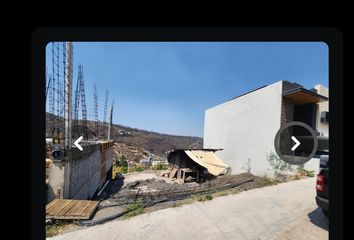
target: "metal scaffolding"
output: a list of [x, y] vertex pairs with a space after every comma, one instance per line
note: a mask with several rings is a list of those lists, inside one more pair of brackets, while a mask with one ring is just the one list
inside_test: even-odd
[[[84, 77], [83, 66], [79, 64], [78, 71], [78, 76], [75, 93], [74, 112], [74, 116], [73, 137], [77, 138], [83, 135], [84, 139], [88, 139], [87, 118], [87, 112], [86, 103], [85, 90]], [[82, 113], [81, 118], [82, 118], [81, 125], [79, 122], [79, 117], [80, 99], [81, 101], [81, 109]]]
[[109, 95], [109, 91], [107, 90], [106, 89], [105, 95], [104, 110], [103, 115], [104, 113], [103, 117], [103, 121], [101, 129], [102, 129], [102, 133], [101, 135], [104, 139], [106, 135], [107, 123], [106, 119], [107, 115], [107, 111]]
[[[86, 139], [93, 135], [95, 140], [102, 138], [110, 138], [111, 134], [112, 116], [113, 112], [114, 98], [110, 110], [108, 105], [109, 99], [109, 91], [105, 90], [105, 95], [103, 115], [103, 124], [99, 124], [98, 101], [98, 97], [96, 84], [93, 85], [93, 109], [94, 119], [92, 128], [92, 122], [88, 122], [83, 65], [79, 65], [78, 70], [78, 74], [74, 96], [72, 87], [73, 83], [73, 42], [51, 42], [51, 68], [47, 69], [46, 76], [47, 85], [46, 92], [46, 106], [48, 114], [46, 130], [46, 137], [51, 137], [55, 148], [62, 149], [71, 149], [74, 139], [82, 136]], [[79, 115], [81, 107], [81, 120]], [[108, 114], [111, 119], [107, 120]], [[108, 133], [107, 131], [108, 124]]]
[[49, 76], [47, 82], [46, 97], [48, 101], [49, 115], [47, 122], [47, 135], [52, 138], [55, 146], [59, 148], [71, 148], [71, 118], [72, 120], [71, 111], [71, 98], [72, 94], [71, 90], [72, 80], [72, 69], [73, 47], [71, 42], [51, 42], [51, 54], [52, 52], [51, 61], [51, 74], [47, 73]]
[[99, 122], [98, 117], [98, 102], [97, 89], [95, 83], [93, 86], [93, 90], [94, 104], [94, 108], [95, 120], [94, 118], [95, 124], [95, 137], [98, 139], [99, 138], [98, 133], [98, 120]]
[[108, 128], [108, 138], [106, 139], [110, 140], [111, 134], [111, 126], [113, 122], [113, 113], [114, 103], [115, 99], [113, 99], [112, 104], [110, 111], [110, 120]]

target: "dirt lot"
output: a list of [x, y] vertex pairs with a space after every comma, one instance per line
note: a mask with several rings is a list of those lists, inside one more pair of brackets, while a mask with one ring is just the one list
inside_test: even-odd
[[57, 240], [72, 239], [146, 239], [237, 239], [275, 239], [279, 240], [292, 239], [328, 239], [328, 220], [316, 206], [314, 186], [317, 178], [309, 178], [297, 181], [292, 181], [282, 184], [252, 190], [216, 198], [209, 201], [197, 201], [193, 203], [152, 212], [124, 220], [117, 220], [65, 234], [52, 238]]
[[150, 170], [148, 171], [126, 174], [124, 179], [116, 179], [111, 181], [99, 197], [101, 201], [98, 210], [90, 221], [76, 221], [78, 225], [64, 230], [67, 232], [102, 223], [116, 219], [125, 219], [140, 214], [168, 208], [173, 208], [196, 202], [208, 201], [218, 197], [238, 193], [252, 189], [271, 185], [292, 180], [292, 178], [285, 178], [276, 180], [272, 180], [268, 178], [255, 176], [249, 173], [245, 173], [234, 175], [221, 176], [202, 183], [191, 182], [182, 184], [176, 182], [171, 179], [160, 176], [163, 170]]
[[276, 184], [279, 182], [284, 182], [290, 180], [285, 178], [281, 180], [275, 181], [266, 178], [253, 175], [249, 173], [245, 173], [234, 175], [221, 176], [203, 183], [190, 182], [181, 184], [176, 182], [171, 179], [160, 176], [163, 171], [155, 171], [157, 170], [137, 173], [127, 174], [124, 179], [119, 179], [112, 181], [101, 196], [100, 208], [109, 208], [119, 206], [123, 207], [130, 204], [141, 203], [147, 211], [152, 211], [163, 208], [181, 205], [201, 199], [206, 196], [210, 198], [236, 193], [255, 188]]
[[107, 204], [122, 205], [137, 201], [141, 201], [145, 203], [164, 198], [167, 198], [168, 201], [182, 199], [189, 197], [193, 194], [205, 194], [223, 190], [227, 188], [232, 188], [244, 184], [248, 182], [247, 188], [259, 187], [267, 184], [263, 178], [257, 177], [249, 173], [219, 177], [209, 181], [199, 184], [194, 182], [181, 184], [173, 181], [172, 179], [160, 177], [154, 173], [145, 172], [126, 175], [125, 179], [120, 179], [113, 181], [107, 189], [104, 201], [101, 202], [101, 206], [107, 206]]

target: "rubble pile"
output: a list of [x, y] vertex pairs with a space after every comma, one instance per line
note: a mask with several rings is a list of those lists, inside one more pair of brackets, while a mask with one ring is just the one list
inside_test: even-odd
[[153, 201], [165, 200], [168, 201], [186, 198], [194, 194], [203, 194], [215, 192], [222, 190], [239, 186], [245, 183], [254, 181], [257, 177], [248, 173], [244, 173], [237, 175], [224, 176], [202, 183], [191, 182], [180, 184], [173, 182], [167, 182], [164, 180], [152, 178], [144, 180], [140, 180], [129, 183], [122, 188], [119, 192], [111, 195], [109, 199], [109, 203], [115, 205], [123, 205], [138, 201], [145, 203], [143, 204]]

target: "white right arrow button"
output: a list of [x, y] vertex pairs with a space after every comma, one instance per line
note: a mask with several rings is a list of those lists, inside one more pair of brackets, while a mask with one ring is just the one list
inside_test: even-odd
[[79, 143], [83, 138], [83, 136], [80, 136], [74, 143], [74, 144], [81, 152], [83, 149], [79, 144]]
[[291, 138], [296, 144], [290, 149], [293, 151], [300, 145], [300, 143], [293, 135]]

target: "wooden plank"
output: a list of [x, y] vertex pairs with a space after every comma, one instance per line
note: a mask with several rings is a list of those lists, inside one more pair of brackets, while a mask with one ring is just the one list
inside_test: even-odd
[[91, 202], [89, 206], [88, 205], [88, 209], [87, 207], [82, 214], [82, 216], [87, 218], [87, 219], [91, 218], [91, 217], [97, 208], [98, 208], [99, 203], [98, 201], [96, 202]]
[[58, 200], [59, 199], [54, 199], [54, 200], [47, 204], [46, 207], [46, 212], [50, 211], [51, 208], [56, 205], [56, 204]]
[[71, 207], [73, 208], [71, 208], [64, 214], [67, 216], [74, 216], [77, 211], [79, 211], [79, 210], [81, 206], [81, 201], [75, 201], [75, 204]]
[[50, 206], [51, 211], [47, 211], [46, 214], [46, 218], [63, 219], [89, 219], [97, 208], [100, 201], [79, 200], [59, 199], [53, 203], [49, 205], [48, 210]]
[[183, 170], [185, 172], [193, 172], [191, 169], [187, 168], [181, 168], [181, 170]]
[[64, 208], [60, 211], [55, 214], [56, 215], [60, 215], [65, 216], [69, 210], [73, 208], [77, 203], [78, 202], [74, 200], [70, 200], [70, 203]]
[[[96, 209], [97, 209], [99, 201], [89, 201], [89, 204], [86, 208], [85, 207], [85, 205], [81, 205], [80, 209], [74, 213], [71, 214], [72, 219], [73, 218], [80, 219], [90, 219]], [[83, 210], [82, 212], [82, 208], [84, 208], [86, 209]], [[69, 217], [69, 215], [66, 216]]]
[[74, 203], [72, 200], [65, 200], [61, 199], [61, 200], [57, 202], [56, 207], [51, 209], [51, 211], [48, 211], [46, 215], [48, 216], [46, 217], [55, 216], [56, 216], [60, 214], [62, 215], [71, 208]]
[[48, 213], [52, 213], [51, 214], [57, 211], [59, 209], [57, 208], [61, 208], [59, 207], [62, 205], [58, 204], [58, 201], [56, 204], [51, 207], [50, 211], [48, 211]]
[[90, 210], [91, 201], [87, 201], [82, 205], [81, 209], [77, 212], [77, 215], [87, 215], [87, 212], [84, 211]]
[[175, 174], [176, 176], [177, 170], [178, 169], [173, 169], [170, 173], [169, 178], [172, 178], [170, 179], [174, 178]]
[[86, 216], [69, 216], [63, 215], [65, 216], [61, 216], [57, 215], [59, 216], [51, 216], [52, 219], [79, 219], [86, 220], [91, 218], [91, 215], [90, 217]]
[[60, 212], [64, 212], [63, 211], [65, 212], [72, 207], [72, 200], [66, 200], [62, 201], [58, 201], [56, 205], [58, 206], [50, 211], [50, 215], [59, 215], [59, 213], [61, 213], [60, 215], [64, 214]]
[[77, 206], [75, 211], [74, 211], [69, 215], [76, 216], [81, 216], [84, 209], [86, 209], [87, 206], [90, 205], [90, 201], [84, 200], [86, 201], [81, 201], [79, 206]]

